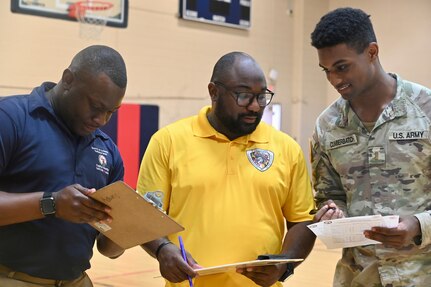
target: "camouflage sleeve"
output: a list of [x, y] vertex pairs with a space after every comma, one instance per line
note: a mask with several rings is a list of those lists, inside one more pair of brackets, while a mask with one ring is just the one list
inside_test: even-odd
[[311, 159], [312, 173], [313, 185], [315, 192], [315, 201], [319, 209], [323, 203], [328, 200], [333, 200], [342, 211], [347, 215], [346, 198], [346, 194], [343, 189], [339, 175], [332, 165], [327, 155], [322, 149], [319, 137], [316, 131], [313, 135], [311, 142]]
[[420, 246], [420, 248], [424, 248], [430, 244], [431, 244], [431, 211], [426, 211], [426, 212], [415, 214], [416, 218], [419, 220], [422, 234], [422, 242]]

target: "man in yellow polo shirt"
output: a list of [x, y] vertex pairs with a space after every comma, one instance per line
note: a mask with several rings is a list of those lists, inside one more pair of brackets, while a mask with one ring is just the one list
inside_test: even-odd
[[[139, 175], [138, 190], [141, 194], [158, 190], [163, 192], [163, 206], [169, 215], [185, 227], [184, 232], [150, 242], [142, 247], [159, 261], [161, 274], [167, 281], [166, 286], [189, 286], [188, 276], [193, 279], [194, 286], [216, 287], [279, 286], [291, 271], [291, 266], [286, 264], [242, 269], [233, 272], [197, 277], [193, 269], [200, 266], [206, 267], [252, 260], [263, 254], [282, 254], [292, 258], [305, 258], [313, 248], [315, 237], [307, 227], [312, 217], [309, 213], [314, 207], [313, 194], [302, 151], [299, 146], [292, 138], [261, 121], [263, 111], [274, 95], [267, 87], [264, 73], [252, 57], [242, 52], [233, 52], [223, 56], [216, 64], [208, 88], [212, 106], [202, 108], [198, 115], [184, 119], [163, 128], [152, 137], [142, 161]], [[178, 245], [178, 235], [182, 236], [187, 252], [188, 264], [183, 260]], [[285, 223], [287, 223], [288, 231], [285, 237]]]

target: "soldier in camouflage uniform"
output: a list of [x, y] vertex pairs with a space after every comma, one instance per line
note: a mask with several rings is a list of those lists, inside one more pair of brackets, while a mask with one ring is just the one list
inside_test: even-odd
[[334, 218], [380, 214], [384, 216], [395, 214], [400, 216], [400, 222], [395, 229], [376, 227], [364, 233], [367, 238], [376, 240], [383, 243], [343, 249], [342, 259], [337, 264], [333, 286], [383, 286], [387, 287], [410, 286], [431, 286], [431, 132], [431, 90], [417, 84], [404, 80], [398, 75], [385, 73], [378, 59], [378, 47], [369, 15], [358, 9], [339, 8], [323, 16], [311, 36], [313, 45], [318, 51], [319, 63], [331, 84], [342, 95], [319, 116], [311, 144], [314, 187], [316, 192], [316, 200], [320, 208], [315, 217], [315, 221]]

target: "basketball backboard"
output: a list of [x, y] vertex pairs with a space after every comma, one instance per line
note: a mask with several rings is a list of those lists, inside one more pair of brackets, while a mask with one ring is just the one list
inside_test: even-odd
[[[128, 0], [48, 0], [11, 0], [11, 11], [15, 13], [20, 13], [39, 16], [66, 20], [77, 21], [76, 13], [74, 12], [79, 5], [84, 5], [88, 11], [92, 10], [99, 13], [94, 13], [94, 16], [91, 16], [91, 13], [87, 13], [86, 17], [103, 18], [107, 21], [106, 24], [107, 26], [123, 28], [127, 27], [128, 21]], [[106, 13], [100, 13], [103, 9]]]

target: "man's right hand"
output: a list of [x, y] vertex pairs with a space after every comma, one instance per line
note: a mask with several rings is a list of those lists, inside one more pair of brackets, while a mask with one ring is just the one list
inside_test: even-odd
[[160, 250], [158, 257], [160, 272], [163, 277], [169, 281], [175, 283], [184, 281], [188, 279], [187, 275], [193, 278], [198, 274], [192, 269], [203, 268], [198, 265], [191, 255], [186, 251], [188, 262], [185, 262], [182, 257], [180, 249], [174, 244], [169, 244]]
[[74, 184], [52, 194], [55, 199], [56, 209], [56, 217], [76, 223], [87, 223], [91, 222], [104, 221], [108, 222], [112, 221], [112, 217], [109, 216], [110, 207], [91, 198], [88, 195], [96, 191], [94, 188], [90, 189], [83, 187], [78, 184]]

